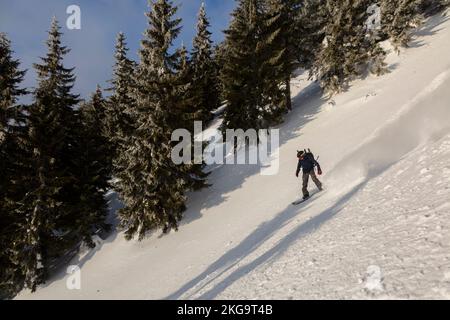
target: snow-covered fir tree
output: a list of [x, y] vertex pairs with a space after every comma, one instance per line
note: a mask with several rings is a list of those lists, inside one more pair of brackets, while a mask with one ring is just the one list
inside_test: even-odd
[[330, 94], [337, 93], [347, 88], [348, 84], [352, 79], [361, 75], [370, 67], [370, 70], [379, 74], [383, 72], [385, 52], [379, 46], [378, 42], [370, 40], [369, 33], [367, 29], [368, 12], [367, 10], [371, 4], [371, 0], [344, 0], [334, 1], [328, 0], [326, 6], [329, 12], [329, 16], [334, 18], [325, 26], [325, 39], [320, 52], [316, 59], [313, 68], [313, 74], [317, 77], [325, 91]]
[[240, 0], [237, 7], [233, 13], [233, 19], [230, 26], [226, 32], [225, 46], [221, 76], [223, 88], [223, 96], [227, 104], [224, 116], [223, 129], [261, 129], [280, 122], [282, 114], [287, 110], [282, 102], [284, 98], [284, 91], [275, 80], [275, 85], [271, 79], [276, 73], [276, 68], [280, 61], [276, 56], [279, 52], [270, 50], [271, 43], [266, 31], [267, 17], [264, 10], [264, 4], [262, 0]]
[[312, 67], [321, 49], [325, 36], [325, 28], [327, 24], [331, 19], [329, 16], [329, 12], [326, 5], [327, 0], [304, 0], [298, 11], [298, 15], [296, 29], [298, 33], [297, 42], [297, 47], [299, 63], [300, 67], [306, 70], [310, 70]]
[[183, 113], [183, 117], [180, 117], [180, 126], [193, 132], [193, 121], [203, 121], [203, 111], [199, 106], [198, 101], [196, 101], [193, 79], [193, 65], [187, 49], [183, 43], [179, 51], [179, 63], [177, 67], [177, 72], [176, 81], [174, 81], [175, 90], [179, 91], [178, 92], [179, 106]]
[[426, 17], [437, 13], [443, 10], [450, 5], [450, 1], [446, 0], [381, 0], [380, 2], [382, 22], [382, 33], [383, 39], [390, 39], [395, 48], [399, 52], [400, 47], [408, 47], [412, 37], [413, 30], [420, 25]]
[[84, 192], [79, 187], [80, 166], [86, 164], [78, 160], [80, 153], [80, 124], [75, 107], [79, 101], [78, 96], [72, 93], [75, 77], [71, 68], [64, 67], [63, 58], [70, 50], [61, 44], [61, 34], [56, 19], [53, 19], [47, 43], [48, 51], [45, 57], [41, 58], [42, 62], [34, 65], [38, 76], [38, 85], [34, 92], [34, 101], [27, 110], [28, 118], [28, 132], [26, 144], [28, 149], [30, 173], [22, 177], [21, 183], [27, 186], [27, 191], [14, 213], [25, 217], [17, 229], [17, 238], [11, 250], [25, 279], [25, 285], [35, 291], [37, 285], [44, 281], [48, 273], [48, 268], [52, 261], [87, 238], [84, 224], [80, 222], [85, 218], [85, 208], [79, 205]]
[[217, 90], [219, 93], [219, 100], [222, 106], [224, 99], [225, 101], [224, 97], [223, 92], [224, 94], [223, 84], [221, 80], [221, 75], [224, 64], [225, 58], [226, 46], [225, 41], [222, 41], [214, 46], [213, 51], [213, 55], [214, 61], [216, 68], [215, 67], [217, 83], [216, 84], [218, 89]]
[[78, 136], [78, 150], [76, 160], [78, 170], [77, 174], [76, 193], [80, 195], [80, 199], [78, 207], [83, 217], [77, 221], [77, 226], [84, 241], [90, 248], [95, 246], [92, 240], [92, 235], [100, 231], [108, 230], [109, 226], [105, 223], [107, 216], [107, 208], [106, 193], [109, 188], [109, 181], [111, 177], [111, 145], [106, 133], [105, 125], [106, 101], [103, 97], [101, 88], [98, 86], [88, 102], [83, 104], [80, 109], [80, 129], [77, 130]]
[[[181, 108], [180, 117], [180, 122], [178, 128], [183, 128], [187, 130], [194, 136], [194, 121], [205, 121], [210, 119], [211, 114], [209, 111], [206, 120], [205, 117], [205, 113], [203, 109], [197, 107], [198, 99], [198, 91], [195, 90], [195, 84], [193, 80], [194, 75], [193, 68], [193, 62], [189, 59], [186, 47], [183, 44], [180, 50], [180, 62], [178, 68], [177, 82], [175, 82], [178, 100], [177, 105]], [[192, 163], [183, 165], [183, 166], [179, 168], [186, 172], [186, 177], [190, 189], [197, 190], [207, 186], [206, 179], [208, 175], [203, 172], [204, 166], [203, 160], [199, 163], [192, 161]], [[194, 155], [194, 143], [191, 146], [191, 154]], [[206, 142], [204, 142], [202, 146], [206, 147]], [[212, 85], [216, 85], [216, 83], [212, 83]]]
[[148, 14], [148, 26], [141, 44], [140, 57], [140, 63], [136, 75], [137, 124], [131, 144], [127, 151], [129, 161], [126, 169], [117, 176], [120, 181], [119, 192], [125, 206], [120, 212], [121, 225], [125, 230], [126, 237], [130, 239], [137, 235], [141, 240], [148, 231], [157, 228], [162, 228], [164, 233], [176, 229], [185, 209], [185, 191], [190, 187], [191, 179], [189, 172], [186, 167], [177, 165], [171, 160], [172, 145], [171, 138], [172, 132], [185, 122], [183, 112], [183, 104], [179, 105], [179, 76], [180, 50], [171, 51], [173, 41], [180, 32], [180, 19], [174, 18], [178, 8], [170, 1], [166, 0], [157, 0], [150, 2], [151, 10]]
[[26, 90], [18, 87], [23, 80], [25, 73], [26, 72], [19, 69], [20, 61], [13, 59], [12, 55], [11, 44], [5, 33], [0, 33], [0, 68], [1, 72], [0, 85], [0, 144], [5, 140], [11, 120], [17, 120], [17, 118], [20, 114], [18, 106], [16, 105], [17, 99], [21, 96], [26, 94]]
[[274, 86], [278, 86], [284, 82], [284, 93], [285, 99], [279, 104], [290, 111], [292, 109], [290, 88], [292, 72], [299, 66], [299, 55], [298, 44], [301, 38], [301, 32], [298, 27], [300, 26], [298, 22], [300, 5], [301, 1], [295, 0], [266, 0], [265, 7], [266, 16], [264, 28], [265, 41], [267, 42], [266, 58], [269, 68], [266, 69], [273, 74], [264, 75], [273, 81], [274, 88], [269, 88], [269, 94], [272, 92], [278, 93], [278, 89]]
[[413, 29], [421, 23], [422, 18], [419, 13], [419, 7], [422, 1], [423, 0], [392, 0], [394, 1], [383, 0], [381, 3], [381, 11], [383, 32], [387, 38], [390, 38], [392, 43], [397, 50], [401, 47], [408, 47]]
[[125, 36], [122, 32], [117, 35], [115, 50], [115, 62], [111, 84], [109, 89], [112, 93], [107, 102], [106, 109], [105, 127], [107, 135], [112, 151], [112, 167], [113, 187], [117, 190], [126, 190], [125, 184], [129, 183], [127, 178], [117, 179], [125, 173], [131, 160], [128, 150], [133, 143], [137, 122], [137, 110], [135, 96], [135, 79], [136, 63], [127, 57], [128, 50]]
[[23, 276], [17, 269], [17, 263], [14, 259], [11, 250], [13, 244], [17, 239], [16, 228], [21, 222], [21, 217], [16, 214], [17, 203], [27, 186], [20, 183], [20, 177], [24, 172], [23, 161], [24, 157], [23, 148], [23, 138], [25, 133], [24, 118], [20, 105], [17, 104], [17, 100], [28, 92], [20, 87], [26, 71], [20, 70], [20, 62], [12, 57], [11, 44], [5, 33], [0, 33], [0, 178], [0, 293], [0, 299], [10, 298], [20, 290], [23, 282]]
[[[136, 105], [133, 94], [134, 86], [134, 82], [135, 62], [131, 60], [127, 57], [128, 49], [124, 33], [120, 32], [117, 36], [115, 48], [115, 63], [113, 71], [113, 76], [111, 81], [111, 88], [109, 88], [111, 95], [108, 100], [106, 105], [105, 124], [106, 132], [112, 144], [114, 158], [118, 157], [124, 152], [124, 148], [128, 145], [129, 139], [133, 132], [135, 127], [135, 121]], [[116, 170], [121, 170], [123, 166], [119, 166]]]
[[97, 85], [96, 90], [92, 93], [89, 101], [83, 105], [85, 111], [90, 115], [89, 118], [97, 124], [97, 129], [98, 133], [104, 136], [110, 135], [107, 129], [107, 102], [103, 95], [102, 89], [100, 85]]
[[25, 215], [26, 219], [22, 232], [22, 242], [17, 252], [20, 258], [28, 287], [35, 291], [37, 285], [44, 281], [46, 274], [46, 268], [52, 256], [56, 256], [75, 243], [73, 232], [75, 216], [74, 199], [73, 203], [69, 203], [73, 186], [77, 181], [75, 165], [71, 163], [76, 150], [76, 115], [73, 107], [79, 102], [78, 96], [71, 93], [75, 78], [72, 70], [63, 66], [63, 58], [70, 50], [61, 44], [61, 34], [56, 19], [53, 19], [47, 43], [48, 51], [46, 56], [41, 59], [43, 63], [34, 65], [38, 76], [38, 86], [34, 93], [34, 100], [29, 109], [29, 144], [33, 169], [35, 174], [27, 178], [29, 191], [22, 200], [23, 206], [20, 210]]
[[223, 85], [223, 94], [226, 101], [227, 107], [225, 111], [223, 125], [224, 129], [228, 128], [241, 129], [257, 128], [261, 126], [259, 114], [261, 113], [262, 104], [261, 97], [258, 86], [259, 77], [258, 70], [259, 65], [257, 60], [259, 60], [256, 54], [258, 36], [260, 35], [259, 27], [261, 26], [261, 12], [260, 1], [248, 0], [240, 0], [237, 7], [232, 14], [233, 19], [226, 33], [226, 40], [225, 44], [226, 48], [222, 67], [221, 78]]
[[203, 2], [198, 15], [197, 33], [193, 41], [192, 60], [192, 88], [194, 107], [200, 112], [199, 117], [195, 119], [206, 122], [211, 120], [212, 116], [211, 112], [219, 107], [220, 102], [219, 97], [220, 96], [219, 89], [217, 82], [218, 80], [217, 76], [216, 65], [213, 56], [211, 34], [209, 30], [210, 24], [207, 17], [204, 3]]

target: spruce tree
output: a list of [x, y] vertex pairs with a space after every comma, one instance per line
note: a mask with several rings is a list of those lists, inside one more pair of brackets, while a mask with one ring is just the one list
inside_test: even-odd
[[400, 47], [408, 47], [412, 34], [412, 30], [420, 24], [422, 19], [420, 15], [420, 5], [423, 0], [396, 0], [392, 1], [383, 0], [381, 3], [382, 25], [385, 37], [390, 38], [392, 43], [398, 52]]
[[177, 67], [177, 75], [174, 82], [175, 90], [177, 90], [177, 96], [179, 101], [179, 105], [182, 115], [179, 126], [193, 132], [193, 125], [194, 121], [202, 121], [204, 116], [204, 111], [199, 106], [199, 102], [195, 95], [193, 79], [193, 63], [189, 58], [187, 49], [183, 44], [179, 51], [180, 57], [179, 56], [180, 61]]
[[0, 162], [0, 172], [2, 179], [0, 185], [0, 193], [9, 189], [2, 184], [7, 182], [8, 165], [13, 163], [18, 159], [12, 159], [13, 154], [13, 150], [7, 147], [14, 147], [14, 144], [19, 143], [19, 139], [25, 130], [24, 123], [25, 118], [22, 111], [23, 107], [17, 104], [18, 98], [28, 93], [26, 90], [19, 87], [24, 78], [25, 72], [19, 69], [20, 62], [12, 57], [11, 43], [4, 33], [0, 33]]
[[258, 130], [280, 122], [282, 114], [287, 110], [282, 102], [284, 96], [283, 91], [274, 77], [276, 67], [279, 60], [274, 55], [270, 48], [271, 44], [267, 36], [266, 21], [267, 17], [264, 11], [263, 0], [240, 0], [237, 7], [233, 13], [233, 19], [229, 28], [226, 32], [226, 46], [221, 75], [223, 87], [223, 95], [227, 105], [224, 116], [223, 129], [253, 129]]
[[200, 112], [199, 116], [196, 120], [207, 122], [213, 118], [211, 112], [220, 106], [219, 98], [220, 96], [217, 77], [216, 65], [213, 56], [211, 34], [209, 30], [210, 24], [207, 17], [204, 4], [203, 2], [198, 15], [197, 32], [193, 42], [192, 59], [192, 87], [194, 107]]
[[[205, 120], [205, 113], [203, 109], [197, 107], [197, 103], [199, 103], [196, 86], [193, 80], [193, 62], [189, 59], [186, 47], [183, 45], [180, 51], [180, 60], [175, 90], [177, 91], [176, 95], [177, 104], [180, 108], [180, 122], [177, 128], [183, 128], [189, 131], [193, 137], [195, 133], [194, 130], [194, 121], [200, 121]], [[193, 160], [192, 162], [179, 167], [180, 170], [185, 172], [189, 189], [198, 190], [208, 186], [205, 179], [209, 176], [203, 172], [205, 165], [202, 160], [200, 164]], [[195, 149], [193, 143], [191, 146], [191, 155], [194, 155]], [[210, 119], [211, 113], [207, 112], [207, 118]], [[207, 143], [203, 142], [203, 147], [206, 147]], [[217, 86], [215, 82], [210, 85]], [[216, 88], [210, 90], [216, 90]]]
[[333, 18], [326, 26], [325, 33], [325, 40], [313, 67], [313, 74], [316, 75], [325, 91], [330, 94], [334, 94], [346, 89], [351, 80], [365, 73], [368, 68], [375, 73], [380, 74], [384, 72], [384, 62], [385, 52], [379, 47], [379, 43], [370, 39], [366, 24], [368, 18], [368, 14], [367, 10], [370, 4], [369, 0], [343, 0], [335, 1], [327, 0], [327, 9]]
[[213, 56], [215, 67], [216, 76], [215, 74], [216, 81], [217, 91], [219, 94], [220, 107], [222, 106], [225, 99], [224, 98], [224, 89], [223, 84], [221, 80], [222, 69], [223, 69], [226, 53], [226, 46], [225, 41], [222, 41], [214, 46], [213, 51]]
[[[134, 87], [134, 82], [135, 62], [131, 60], [127, 57], [128, 47], [127, 47], [125, 35], [122, 32], [118, 34], [115, 49], [115, 63], [113, 73], [113, 77], [111, 81], [112, 86], [108, 89], [111, 93], [106, 105], [105, 124], [106, 133], [109, 137], [113, 150], [113, 157], [118, 158], [128, 144], [131, 135], [135, 126], [135, 102], [133, 93]], [[117, 170], [121, 170], [122, 166], [120, 166]]]
[[74, 107], [79, 101], [78, 96], [71, 93], [75, 79], [72, 69], [65, 68], [63, 64], [63, 58], [70, 50], [61, 44], [61, 35], [56, 19], [53, 19], [47, 43], [48, 49], [47, 55], [41, 59], [43, 63], [34, 65], [38, 76], [38, 86], [34, 92], [34, 101], [28, 109], [28, 121], [29, 131], [27, 137], [27, 145], [30, 156], [30, 166], [33, 173], [23, 178], [22, 183], [27, 185], [28, 191], [20, 202], [20, 206], [16, 209], [15, 214], [21, 215], [25, 218], [18, 231], [20, 239], [16, 242], [13, 251], [28, 288], [35, 290], [37, 285], [44, 281], [48, 273], [48, 269], [53, 259], [59, 256], [77, 244], [81, 237], [77, 227], [81, 216], [77, 206], [79, 202], [79, 198], [74, 187], [77, 182], [76, 172], [77, 140], [77, 119]]
[[107, 202], [105, 197], [109, 187], [109, 181], [111, 177], [111, 149], [109, 140], [105, 132], [105, 122], [106, 102], [102, 94], [101, 88], [98, 86], [96, 91], [92, 95], [90, 101], [82, 105], [80, 109], [80, 125], [78, 141], [77, 162], [77, 166], [78, 170], [77, 174], [76, 193], [80, 195], [80, 199], [78, 207], [82, 215], [79, 220], [77, 226], [80, 231], [80, 235], [86, 244], [91, 247], [95, 246], [92, 240], [92, 235], [101, 231], [108, 231], [110, 226], [105, 223], [107, 216]]
[[174, 18], [178, 8], [169, 0], [156, 0], [151, 2], [151, 10], [148, 14], [148, 26], [141, 44], [140, 57], [140, 63], [136, 75], [137, 126], [132, 138], [132, 142], [127, 151], [128, 163], [127, 168], [117, 175], [118, 181], [117, 188], [125, 206], [120, 212], [121, 225], [125, 230], [126, 239], [131, 239], [137, 234], [140, 240], [144, 238], [147, 232], [156, 228], [161, 228], [165, 233], [178, 228], [178, 224], [185, 209], [185, 190], [191, 186], [189, 171], [183, 165], [175, 165], [171, 158], [171, 153], [173, 145], [171, 138], [172, 132], [184, 123], [183, 109], [185, 105], [179, 103], [179, 86], [180, 50], [171, 51], [173, 41], [180, 32], [180, 19]]
[[327, 0], [304, 0], [297, 13], [297, 16], [295, 29], [298, 35], [296, 41], [298, 45], [297, 48], [300, 67], [306, 70], [311, 70], [316, 59], [322, 47], [323, 42], [325, 38], [326, 25], [332, 20], [330, 13], [326, 6]]
[[25, 89], [19, 88], [19, 84], [22, 82], [26, 71], [19, 70], [19, 66], [20, 62], [12, 58], [11, 44], [5, 33], [0, 33], [0, 76], [1, 74], [0, 83], [0, 144], [6, 140], [8, 129], [11, 125], [10, 120], [18, 120], [18, 116], [20, 116], [19, 108], [16, 104], [18, 98], [27, 93]]
[[106, 100], [103, 96], [101, 85], [97, 85], [96, 89], [91, 95], [90, 99], [87, 104], [84, 104], [85, 110], [90, 114], [90, 118], [95, 118], [95, 122], [97, 123], [97, 129], [98, 133], [106, 137], [109, 133], [107, 130], [107, 116], [106, 118], [107, 110], [107, 104]]
[[25, 120], [21, 105], [17, 105], [17, 100], [28, 92], [20, 87], [26, 72], [19, 69], [20, 62], [12, 57], [11, 43], [4, 33], [0, 33], [0, 177], [0, 295], [0, 299], [11, 298], [22, 288], [23, 276], [17, 269], [17, 263], [14, 259], [11, 248], [20, 236], [17, 232], [17, 226], [22, 222], [21, 217], [15, 213], [17, 202], [24, 195], [26, 186], [20, 183], [20, 178], [26, 171], [22, 161], [27, 157], [23, 151], [23, 138], [26, 131]]
[[124, 176], [131, 160], [128, 150], [133, 143], [137, 126], [137, 108], [135, 98], [135, 81], [136, 63], [127, 57], [128, 49], [124, 33], [118, 33], [115, 49], [115, 63], [111, 82], [112, 86], [108, 90], [112, 92], [107, 102], [106, 107], [106, 114], [105, 125], [106, 131], [111, 148], [112, 162], [112, 168], [111, 173], [113, 180], [113, 185], [116, 191], [126, 190], [126, 184], [129, 183], [129, 177], [118, 179]]
[[227, 104], [223, 124], [224, 128], [246, 129], [253, 128], [257, 126], [260, 103], [260, 98], [257, 92], [258, 90], [257, 58], [256, 53], [258, 31], [256, 19], [258, 15], [255, 1], [247, 0], [240, 0], [237, 7], [233, 13], [233, 19], [226, 33], [226, 55], [224, 58], [221, 77], [224, 88], [224, 97]]
[[383, 39], [390, 39], [392, 43], [397, 51], [402, 47], [408, 47], [411, 40], [413, 30], [421, 24], [424, 18], [437, 13], [448, 7], [450, 2], [446, 0], [382, 0], [381, 5], [382, 23]]
[[[268, 75], [274, 86], [275, 86], [279, 86], [279, 83], [284, 83], [285, 97], [283, 104], [288, 110], [292, 110], [291, 99], [291, 93], [290, 89], [292, 72], [299, 66], [299, 57], [300, 53], [298, 49], [298, 43], [301, 39], [298, 21], [299, 16], [298, 12], [300, 8], [300, 1], [296, 0], [267, 0], [266, 8], [267, 16], [265, 28], [265, 33], [267, 44], [267, 58], [269, 69], [274, 73]], [[276, 93], [278, 88], [274, 87]]]

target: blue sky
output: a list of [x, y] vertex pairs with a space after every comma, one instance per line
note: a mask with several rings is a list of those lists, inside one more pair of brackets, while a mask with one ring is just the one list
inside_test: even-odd
[[[136, 60], [142, 34], [146, 27], [146, 18], [144, 14], [148, 9], [148, 0], [0, 0], [0, 32], [6, 32], [12, 43], [15, 57], [20, 59], [22, 68], [28, 70], [24, 84], [27, 88], [36, 86], [35, 73], [32, 67], [33, 63], [39, 61], [38, 57], [43, 56], [46, 51], [45, 43], [52, 16], [56, 16], [62, 26], [63, 38], [63, 43], [71, 49], [65, 60], [66, 67], [74, 67], [77, 78], [75, 92], [80, 94], [84, 98], [88, 97], [98, 83], [103, 87], [107, 86], [106, 82], [111, 76], [112, 66], [114, 62], [113, 54], [116, 34], [121, 31], [126, 34], [131, 58]], [[204, 0], [210, 21], [214, 41], [219, 41], [223, 39], [223, 31], [227, 26], [230, 20], [230, 15], [235, 5], [235, 0]], [[179, 46], [183, 43], [190, 48], [195, 33], [197, 14], [203, 0], [173, 0], [179, 7], [178, 15], [183, 19], [183, 32], [173, 45]], [[70, 30], [66, 28], [66, 21], [69, 16], [66, 12], [68, 5], [78, 5], [81, 9], [81, 30]]]

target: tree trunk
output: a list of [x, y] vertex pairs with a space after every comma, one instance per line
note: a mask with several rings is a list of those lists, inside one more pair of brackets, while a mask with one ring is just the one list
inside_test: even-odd
[[286, 94], [285, 92], [286, 106], [287, 110], [291, 111], [292, 109], [291, 94], [291, 90], [290, 85], [291, 79], [290, 75], [288, 75], [285, 80], [285, 82], [286, 90], [285, 88]]

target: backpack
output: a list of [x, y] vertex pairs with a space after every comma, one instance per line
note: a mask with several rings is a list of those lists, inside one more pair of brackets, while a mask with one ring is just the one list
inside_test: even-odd
[[312, 153], [310, 149], [306, 150], [305, 148], [304, 153], [304, 158], [313, 162], [315, 162], [315, 157], [313, 153]]

